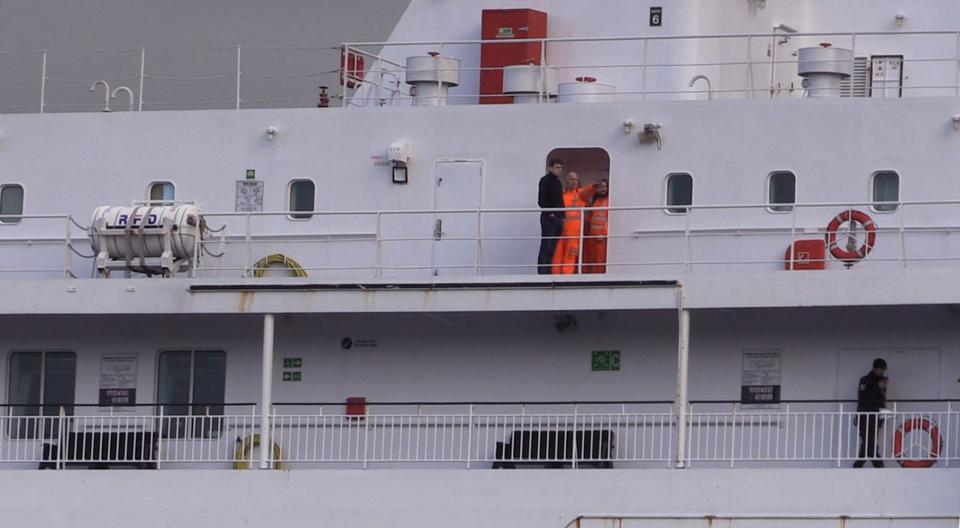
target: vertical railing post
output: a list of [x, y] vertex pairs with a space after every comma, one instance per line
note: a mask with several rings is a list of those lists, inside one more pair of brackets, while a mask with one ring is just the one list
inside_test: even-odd
[[382, 277], [383, 261], [383, 251], [382, 244], [383, 240], [382, 231], [382, 212], [378, 211], [376, 214], [376, 262], [375, 277]]
[[752, 59], [752, 35], [747, 35], [747, 57], [748, 79], [747, 77], [748, 85], [748, 89], [750, 94], [749, 99], [755, 99], [756, 97], [755, 84], [754, 77]]
[[545, 53], [546, 42], [545, 39], [540, 39], [540, 55], [539, 59], [540, 65], [539, 72], [540, 74], [538, 92], [538, 103], [544, 103], [546, 98], [546, 75], [545, 71], [546, 66]]
[[790, 248], [789, 269], [794, 271], [795, 267], [795, 254], [796, 250], [795, 246], [796, 236], [797, 206], [798, 205], [794, 204], [791, 207], [791, 223], [790, 238], [788, 242], [788, 247]]
[[438, 49], [438, 55], [436, 63], [437, 67], [437, 105], [447, 105], [447, 98], [442, 98], [441, 94], [443, 90], [443, 70], [442, 66], [444, 54], [444, 44], [441, 42]]
[[64, 423], [65, 411], [63, 406], [59, 406], [57, 442], [57, 456], [56, 469], [64, 469], [64, 456], [63, 452], [66, 444], [65, 440], [66, 436], [64, 432]]
[[477, 223], [476, 234], [477, 238], [475, 252], [475, 276], [481, 275], [482, 263], [482, 240], [483, 236], [482, 225], [482, 210], [477, 208]]
[[729, 461], [730, 468], [734, 468], [735, 464], [736, 442], [737, 418], [737, 411], [738, 407], [736, 402], [732, 404], [731, 423], [731, 440], [730, 445], [731, 447]]
[[252, 257], [252, 251], [251, 242], [252, 236], [251, 227], [252, 215], [248, 212], [245, 218], [244, 249], [245, 258], [243, 275], [246, 277], [251, 277]]
[[365, 405], [364, 412], [364, 420], [363, 418], [364, 425], [363, 444], [362, 465], [362, 469], [368, 469], [368, 449], [370, 422], [370, 415], [369, 410], [370, 406]]
[[145, 73], [145, 54], [146, 48], [141, 46], [140, 55], [140, 67], [139, 76], [138, 99], [138, 111], [143, 111], [143, 96]]
[[157, 469], [160, 469], [161, 465], [163, 441], [164, 412], [163, 405], [159, 406], [158, 422], [157, 443], [156, 460], [155, 464]]
[[47, 75], [47, 50], [43, 50], [41, 53], [42, 57], [41, 78], [40, 103], [40, 114], [45, 114], [45, 98]]
[[682, 267], [682, 272], [687, 272], [692, 269], [691, 256], [690, 234], [691, 230], [691, 222], [690, 218], [692, 215], [693, 209], [692, 204], [687, 206], [686, 205], [684, 217], [685, 222], [684, 231], [683, 256]]
[[377, 106], [381, 106], [381, 107], [385, 105], [384, 90], [385, 79], [384, 74], [384, 58], [381, 52], [377, 57], [378, 64], [379, 68], [379, 76], [377, 88]]
[[467, 439], [467, 451], [466, 464], [467, 470], [471, 468], [473, 441], [473, 437], [474, 404], [470, 404], [468, 412]]
[[65, 232], [64, 249], [65, 253], [64, 258], [64, 278], [70, 278], [72, 274], [71, 240], [72, 240], [71, 218], [69, 215], [65, 217]]
[[[944, 432], [941, 436], [943, 445], [950, 446], [950, 435], [952, 419], [951, 412], [952, 414], [952, 402], [948, 400], [946, 404], [947, 415], [946, 420], [946, 425]], [[950, 455], [948, 451], [943, 454], [945, 468], [949, 468]]]
[[907, 268], [907, 262], [905, 234], [905, 211], [906, 205], [901, 202], [898, 204], [899, 212], [899, 227], [900, 249], [900, 268]]
[[572, 455], [571, 465], [572, 469], [577, 469], [578, 463], [578, 444], [577, 438], [578, 426], [578, 416], [579, 404], [574, 404], [573, 424], [572, 431]]
[[236, 105], [235, 109], [238, 110], [241, 108], [241, 47], [238, 45], [236, 48], [236, 92], [235, 99]]
[[843, 428], [844, 420], [843, 403], [839, 401], [838, 406], [837, 449], [836, 466], [841, 468], [843, 452]]
[[676, 393], [675, 401], [677, 416], [677, 440], [675, 466], [680, 469], [686, 468], [687, 429], [688, 405], [689, 337], [690, 314], [685, 305], [685, 289], [679, 284], [677, 294], [678, 326], [677, 370]]
[[347, 107], [347, 77], [348, 73], [347, 68], [350, 51], [350, 45], [346, 43], [341, 48], [340, 82], [341, 84], [341, 107]]
[[[577, 270], [578, 275], [583, 273], [583, 266], [584, 236], [586, 219], [584, 207], [580, 207], [578, 213], [580, 216], [579, 229], [578, 238], [579, 236], [578, 245]], [[597, 214], [594, 210], [591, 214]]]
[[275, 323], [273, 314], [265, 314], [263, 321], [261, 390], [260, 442], [260, 469], [271, 469], [272, 449], [271, 429], [272, 393], [274, 345], [274, 337]]

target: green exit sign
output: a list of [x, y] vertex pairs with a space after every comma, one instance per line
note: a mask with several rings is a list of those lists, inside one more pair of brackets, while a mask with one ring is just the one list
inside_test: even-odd
[[621, 352], [618, 350], [606, 351], [593, 351], [591, 357], [591, 371], [619, 371], [621, 366]]
[[302, 379], [302, 375], [300, 371], [284, 371], [282, 375], [282, 380], [285, 382], [300, 382]]
[[283, 360], [283, 368], [287, 369], [294, 368], [302, 368], [302, 358], [298, 357], [284, 357]]

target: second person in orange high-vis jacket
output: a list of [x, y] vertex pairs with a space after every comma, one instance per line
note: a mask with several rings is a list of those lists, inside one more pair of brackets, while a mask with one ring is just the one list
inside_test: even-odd
[[[580, 252], [581, 224], [581, 210], [569, 210], [565, 212], [563, 229], [553, 259], [553, 274], [571, 274], [578, 273]], [[580, 187], [579, 176], [574, 172], [569, 172], [566, 179], [566, 188], [563, 194], [564, 206], [568, 208], [574, 208], [585, 207], [591, 199], [595, 191], [595, 186], [591, 185], [584, 188]]]
[[[608, 209], [587, 211], [584, 233], [583, 268], [584, 273], [606, 273], [608, 222]], [[609, 206], [608, 195], [608, 183], [607, 179], [601, 179], [596, 185], [596, 191], [593, 195], [590, 207], [605, 208]]]

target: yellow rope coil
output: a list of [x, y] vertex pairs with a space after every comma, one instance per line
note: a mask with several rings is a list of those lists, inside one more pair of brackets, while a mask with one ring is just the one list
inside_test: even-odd
[[[234, 455], [234, 469], [251, 469], [252, 465], [250, 458], [253, 447], [260, 447], [260, 434], [254, 434], [246, 437], [243, 442], [237, 445]], [[280, 462], [282, 453], [279, 445], [273, 441], [273, 469], [283, 469]]]
[[297, 261], [290, 257], [281, 253], [275, 253], [267, 256], [261, 259], [254, 264], [254, 276], [258, 278], [263, 277], [268, 269], [271, 265], [280, 264], [291, 270], [295, 277], [303, 278], [307, 277], [307, 272]]

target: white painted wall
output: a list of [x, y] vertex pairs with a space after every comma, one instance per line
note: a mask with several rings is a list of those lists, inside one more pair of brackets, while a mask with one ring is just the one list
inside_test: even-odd
[[[764, 204], [769, 171], [795, 171], [800, 202], [860, 202], [870, 200], [870, 178], [880, 168], [899, 172], [903, 200], [954, 200], [960, 198], [960, 182], [950, 176], [960, 157], [951, 117], [957, 112], [953, 97], [901, 100], [851, 100], [737, 101], [508, 106], [491, 107], [395, 108], [369, 112], [281, 110], [94, 115], [6, 116], [0, 123], [7, 136], [0, 151], [5, 168], [3, 182], [23, 182], [26, 194], [25, 213], [70, 213], [83, 222], [96, 206], [145, 198], [149, 181], [173, 180], [180, 200], [196, 200], [204, 212], [233, 210], [235, 182], [251, 167], [265, 183], [265, 210], [284, 210], [288, 181], [306, 177], [317, 182], [317, 211], [433, 209], [436, 159], [484, 160], [484, 208], [536, 208], [536, 180], [543, 174], [546, 155], [557, 146], [601, 146], [610, 153], [612, 206], [651, 206], [656, 210], [611, 213], [609, 262], [642, 266], [611, 266], [611, 273], [677, 273], [684, 254], [682, 237], [688, 218], [655, 208], [664, 203], [666, 174], [685, 170], [694, 176], [694, 204]], [[284, 217], [254, 218], [252, 225], [258, 241], [250, 260], [278, 251], [290, 254], [306, 266], [346, 268], [317, 275], [371, 277], [376, 263], [376, 216], [344, 215], [292, 222]], [[699, 261], [754, 260], [753, 271], [778, 269], [788, 242], [793, 216], [758, 209], [695, 211], [688, 221], [695, 233], [710, 228], [712, 237], [694, 235], [690, 256]], [[485, 214], [483, 264], [506, 267], [484, 269], [487, 274], [531, 273], [539, 237], [538, 212]], [[386, 276], [429, 275], [433, 214], [386, 218], [381, 230], [385, 239], [419, 237], [420, 241], [385, 241], [382, 245], [384, 266], [421, 266], [410, 270], [386, 270]], [[16, 225], [0, 224], [0, 240], [36, 240], [0, 254], [0, 267], [58, 268], [64, 248], [40, 244], [63, 238], [63, 220], [27, 220]], [[894, 230], [880, 234], [876, 251], [860, 267], [895, 268], [900, 254], [899, 213], [875, 213], [877, 224]], [[397, 139], [410, 140], [413, 150], [408, 185], [390, 184], [390, 170], [372, 161]], [[956, 257], [960, 248], [945, 233], [907, 234], [908, 257]], [[956, 206], [913, 206], [903, 218], [904, 227], [956, 227]], [[243, 267], [245, 255], [236, 243], [241, 242], [245, 223], [240, 218], [207, 217], [213, 227], [227, 223], [230, 240], [223, 266]], [[662, 151], [623, 133], [623, 120], [662, 123]], [[796, 231], [821, 230], [842, 207], [831, 206], [798, 211]], [[90, 261], [74, 258], [77, 276], [90, 276]], [[278, 139], [269, 142], [263, 131], [269, 126], [279, 127]], [[694, 271], [716, 271], [724, 268], [705, 264]], [[756, 236], [771, 228], [780, 230], [777, 236]], [[221, 265], [216, 259], [204, 258], [204, 265]]]
[[[960, 472], [948, 470], [890, 470], [876, 471], [795, 470], [603, 471], [524, 470], [475, 472], [459, 471], [225, 471], [42, 471], [1, 471], [0, 488], [7, 500], [6, 522], [43, 528], [63, 525], [111, 527], [129, 525], [133, 520], [141, 527], [244, 526], [295, 527], [320, 524], [332, 526], [355, 525], [377, 528], [401, 526], [448, 527], [527, 526], [533, 528], [563, 528], [578, 515], [603, 513], [614, 514], [663, 513], [707, 515], [776, 513], [842, 515], [959, 515], [954, 491], [960, 486]], [[855, 527], [928, 527], [953, 526], [948, 522], [896, 521], [849, 521]], [[624, 523], [632, 527], [706, 527], [706, 523], [654, 521]], [[820, 522], [792, 524], [763, 521], [763, 526], [821, 527], [837, 525]], [[732, 527], [759, 526], [755, 523], [733, 523]]]
[[[277, 317], [274, 402], [343, 402], [349, 396], [364, 396], [371, 402], [673, 400], [676, 358], [676, 315], [670, 311], [637, 312], [576, 312], [577, 332], [558, 333], [553, 313], [312, 315], [281, 316]], [[734, 310], [695, 311], [692, 318], [690, 388], [691, 400], [739, 400], [743, 349], [779, 349], [783, 353], [783, 399], [856, 399], [856, 380], [868, 371], [873, 357], [882, 356], [890, 363], [890, 399], [960, 398], [960, 334], [955, 311], [926, 306], [913, 307]], [[6, 317], [0, 320], [0, 348], [5, 356], [0, 369], [0, 386], [7, 401], [9, 352], [15, 350], [52, 349], [75, 350], [78, 356], [77, 403], [96, 403], [101, 354], [135, 354], [138, 358], [138, 399], [142, 404], [155, 402], [157, 353], [162, 350], [214, 348], [227, 351], [227, 402], [253, 402], [259, 399], [261, 317], [253, 315], [215, 316]], [[618, 372], [590, 372], [591, 350], [622, 350], [622, 369]], [[303, 382], [281, 382], [283, 357], [303, 357]], [[341, 339], [376, 340], [376, 347], [341, 348]]]

